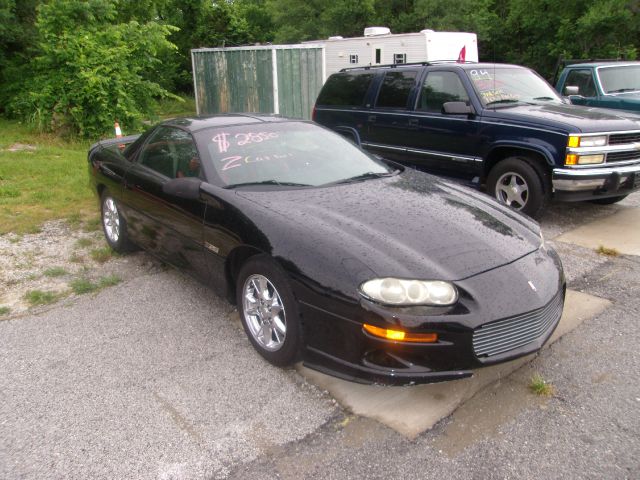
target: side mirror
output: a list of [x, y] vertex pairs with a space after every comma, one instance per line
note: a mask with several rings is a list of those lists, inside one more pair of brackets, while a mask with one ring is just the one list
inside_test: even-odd
[[579, 95], [579, 87], [577, 86], [570, 86], [568, 85], [564, 87], [564, 95], [568, 96]]
[[458, 114], [460, 115], [465, 114], [467, 115], [473, 113], [472, 107], [464, 102], [456, 101], [450, 102], [445, 102], [442, 107], [442, 113], [449, 114]]
[[200, 200], [200, 188], [202, 183], [201, 179], [193, 177], [183, 177], [169, 180], [162, 185], [162, 191], [166, 194], [175, 197], [188, 200]]

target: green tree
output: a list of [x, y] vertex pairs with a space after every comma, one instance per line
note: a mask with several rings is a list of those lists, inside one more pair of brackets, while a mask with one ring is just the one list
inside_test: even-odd
[[129, 130], [139, 127], [141, 119], [151, 113], [155, 98], [171, 95], [150, 77], [158, 68], [160, 52], [176, 48], [166, 38], [175, 28], [153, 22], [139, 23], [134, 20], [127, 23], [117, 23], [116, 1], [111, 0], [51, 0], [39, 7], [36, 25], [38, 31], [35, 54], [30, 63], [23, 67], [23, 81], [19, 93], [14, 96], [9, 105], [12, 112], [36, 123], [43, 129], [95, 137], [112, 131], [114, 120], [118, 119]]

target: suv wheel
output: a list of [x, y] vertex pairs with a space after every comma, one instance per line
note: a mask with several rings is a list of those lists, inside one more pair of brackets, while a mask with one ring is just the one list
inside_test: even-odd
[[538, 216], [550, 198], [549, 188], [545, 184], [543, 172], [539, 172], [539, 168], [523, 157], [509, 157], [494, 166], [487, 179], [487, 192], [500, 202], [526, 214], [534, 218]]

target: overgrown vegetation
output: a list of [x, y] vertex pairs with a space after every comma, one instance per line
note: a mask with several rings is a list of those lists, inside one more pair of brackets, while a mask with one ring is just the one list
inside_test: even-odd
[[116, 285], [122, 281], [121, 278], [115, 275], [108, 275], [110, 276], [101, 277], [96, 283], [86, 278], [80, 278], [75, 280], [70, 283], [70, 287], [75, 294], [82, 294], [91, 293], [107, 287]]
[[94, 249], [90, 252], [91, 258], [95, 261], [99, 263], [104, 263], [112, 258], [115, 253], [111, 248], [107, 246], [108, 247], [103, 247]]
[[53, 267], [46, 269], [43, 273], [45, 276], [50, 277], [58, 277], [62, 276], [67, 275], [68, 272], [63, 268], [61, 267]]
[[5, 306], [0, 306], [0, 316], [4, 316], [9, 314], [11, 311], [11, 309], [9, 307]]
[[528, 0], [305, 0], [143, 0], [133, 2], [115, 0], [2, 0], [0, 7], [0, 109], [49, 131], [94, 138], [111, 133], [115, 119], [119, 120], [125, 131], [137, 131], [142, 119], [152, 116], [156, 101], [175, 92], [189, 93], [192, 88], [190, 48], [250, 45], [259, 42], [295, 42], [325, 38], [332, 35], [359, 36], [367, 25], [387, 25], [394, 33], [415, 32], [424, 29], [470, 31], [478, 33], [481, 60], [502, 61], [528, 65], [549, 78], [559, 56], [579, 58], [636, 58], [640, 44], [640, 8], [637, 1], [625, 0], [546, 0], [533, 7]]

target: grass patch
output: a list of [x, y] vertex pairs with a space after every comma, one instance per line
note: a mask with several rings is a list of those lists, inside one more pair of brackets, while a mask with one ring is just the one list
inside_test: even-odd
[[79, 238], [75, 243], [75, 246], [81, 248], [85, 248], [92, 245], [93, 244], [93, 240], [89, 238], [85, 237], [81, 237], [83, 238]]
[[93, 282], [85, 278], [76, 279], [69, 284], [74, 293], [80, 295], [94, 292], [110, 286], [116, 285], [122, 281], [122, 279], [115, 275], [108, 275], [110, 276], [101, 277], [97, 282]]
[[83, 225], [83, 230], [86, 232], [92, 232], [100, 230], [102, 226], [100, 217], [94, 217], [94, 218], [87, 219]]
[[49, 304], [54, 302], [58, 299], [60, 295], [54, 292], [38, 290], [30, 290], [25, 293], [23, 298], [32, 306], [39, 305], [44, 305]]
[[555, 387], [544, 379], [541, 374], [535, 373], [531, 378], [529, 385], [530, 390], [537, 395], [544, 396], [552, 396], [555, 391]]
[[114, 286], [120, 283], [122, 280], [119, 276], [115, 275], [111, 275], [103, 277], [98, 281], [98, 286], [101, 288], [109, 287], [110, 286]]
[[84, 263], [84, 257], [76, 253], [74, 253], [69, 257], [69, 261], [75, 263], [81, 264]]
[[95, 261], [99, 263], [104, 263], [109, 260], [113, 257], [115, 252], [109, 247], [105, 247], [97, 248], [90, 252], [91, 258]]
[[58, 277], [66, 275], [68, 273], [64, 268], [60, 267], [51, 267], [44, 271], [43, 274], [48, 277]]
[[179, 95], [181, 100], [173, 98], [166, 98], [159, 101], [155, 109], [156, 115], [160, 118], [168, 118], [186, 116], [196, 116], [196, 106], [194, 97], [190, 96]]
[[613, 248], [609, 248], [602, 245], [601, 245], [596, 249], [596, 253], [602, 255], [616, 257], [620, 255], [620, 254], [617, 250]]
[[9, 314], [11, 311], [11, 309], [9, 307], [5, 306], [0, 306], [0, 316], [4, 316]]
[[[87, 152], [90, 142], [67, 141], [51, 135], [41, 134], [16, 121], [0, 119], [0, 235], [10, 232], [23, 233], [37, 233], [42, 223], [48, 220], [61, 218], [72, 219], [95, 212], [96, 208], [94, 195], [88, 186]], [[11, 152], [7, 149], [17, 143], [32, 146], [36, 149], [25, 149]]]

